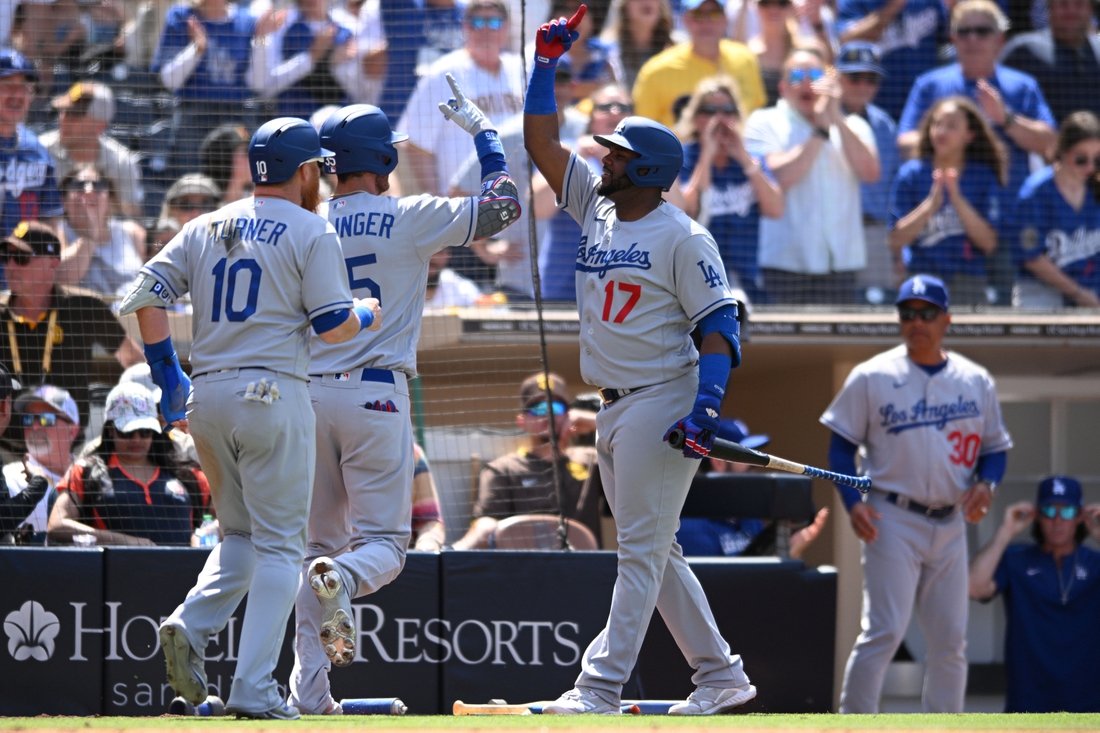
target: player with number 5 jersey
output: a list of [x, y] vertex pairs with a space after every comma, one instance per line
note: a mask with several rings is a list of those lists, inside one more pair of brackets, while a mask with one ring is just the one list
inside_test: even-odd
[[[664, 126], [642, 117], [626, 117], [611, 135], [594, 138], [607, 149], [601, 177], [591, 172], [585, 160], [559, 143], [554, 86], [556, 61], [578, 37], [576, 29], [587, 9], [583, 5], [571, 19], [562, 18], [543, 25], [536, 40], [535, 62], [525, 106], [524, 137], [528, 153], [563, 205], [583, 228], [576, 259], [576, 292], [580, 318], [581, 376], [599, 389], [603, 404], [597, 418], [597, 456], [604, 490], [617, 526], [618, 572], [607, 625], [588, 646], [575, 687], [544, 708], [545, 714], [619, 713], [622, 688], [634, 666], [654, 609], [658, 609], [693, 669], [696, 688], [687, 701], [671, 706], [670, 715], [709, 715], [738, 707], [755, 698], [756, 690], [717, 629], [706, 598], [674, 538], [697, 459], [707, 456], [716, 434], [729, 371], [740, 362], [738, 313], [715, 242], [707, 231], [661, 198], [675, 181], [683, 163], [683, 150], [676, 136]], [[671, 450], [665, 441], [672, 428], [682, 429], [687, 437], [682, 452]], [[690, 336], [696, 327], [702, 335], [698, 352]]]
[[[315, 464], [315, 419], [307, 388], [310, 329], [328, 343], [340, 343], [382, 323], [377, 300], [353, 301], [339, 244], [332, 226], [314, 212], [319, 202], [319, 162], [329, 154], [308, 122], [280, 117], [258, 128], [248, 148], [255, 195], [193, 220], [145, 266], [122, 303], [122, 314], [136, 312], [152, 377], [162, 391], [161, 410], [170, 425], [187, 421], [208, 480], [224, 539], [210, 554], [196, 584], [181, 605], [160, 625], [159, 638], [166, 660], [169, 683], [178, 694], [197, 706], [208, 696], [203, 654], [211, 637], [223, 630], [246, 592], [249, 599], [239, 638], [238, 659], [226, 710], [243, 718], [296, 719], [299, 711], [284, 703], [273, 675], [297, 588], [305, 549], [307, 519]], [[194, 386], [182, 371], [171, 340], [165, 307], [189, 291], [193, 303], [191, 361]]]

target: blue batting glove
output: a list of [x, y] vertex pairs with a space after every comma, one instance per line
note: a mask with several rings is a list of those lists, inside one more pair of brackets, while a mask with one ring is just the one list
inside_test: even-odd
[[663, 439], [667, 443], [670, 432], [678, 428], [685, 433], [683, 452], [684, 457], [698, 460], [708, 456], [719, 428], [721, 402], [715, 396], [703, 393], [699, 396], [691, 413], [674, 424], [666, 432]]
[[191, 388], [191, 381], [182, 369], [170, 338], [161, 342], [145, 345], [144, 352], [150, 367], [151, 378], [162, 391], [160, 405], [162, 416], [169, 425], [186, 418], [186, 406]]

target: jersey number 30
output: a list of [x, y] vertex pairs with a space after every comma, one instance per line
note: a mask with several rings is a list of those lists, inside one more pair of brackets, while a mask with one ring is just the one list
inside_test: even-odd
[[950, 461], [957, 465], [964, 465], [972, 468], [977, 459], [982, 437], [977, 434], [969, 434], [964, 436], [960, 431], [953, 431], [948, 436], [948, 440], [951, 444], [953, 451], [949, 457]]
[[[221, 258], [212, 270], [215, 279], [211, 317], [213, 322], [219, 322], [221, 318], [223, 295], [226, 319], [231, 322], [242, 322], [256, 312], [262, 269], [254, 259], [240, 259], [227, 269], [227, 258]], [[242, 270], [248, 270], [248, 291], [245, 307], [239, 311], [234, 308], [234, 299], [239, 276]]]

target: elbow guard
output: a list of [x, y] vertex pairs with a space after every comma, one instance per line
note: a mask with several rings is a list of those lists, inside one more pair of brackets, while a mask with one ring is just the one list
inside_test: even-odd
[[143, 272], [138, 275], [123, 299], [119, 311], [120, 315], [129, 315], [144, 307], [164, 307], [172, 304], [175, 300], [169, 289], [156, 279]]
[[479, 197], [477, 218], [474, 239], [483, 239], [493, 236], [515, 222], [521, 214], [518, 189], [510, 177], [503, 175], [482, 184], [482, 191]]
[[741, 363], [741, 352], [739, 339], [740, 329], [740, 323], [738, 317], [739, 307], [734, 304], [727, 304], [717, 309], [706, 316], [698, 323], [702, 337], [715, 332], [720, 333], [730, 344], [732, 351], [731, 367], [735, 368]]

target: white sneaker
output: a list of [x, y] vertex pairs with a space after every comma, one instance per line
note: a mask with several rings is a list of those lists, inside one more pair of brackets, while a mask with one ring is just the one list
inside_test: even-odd
[[621, 715], [620, 705], [607, 702], [595, 692], [587, 688], [576, 687], [560, 696], [557, 700], [543, 707], [543, 714], [558, 714], [562, 715], [577, 714], [588, 714]]
[[208, 691], [203, 659], [192, 648], [182, 628], [174, 623], [166, 622], [159, 627], [159, 639], [165, 656], [168, 682], [178, 696], [195, 706], [207, 701]]
[[344, 668], [353, 662], [355, 653], [356, 637], [349, 592], [333, 560], [325, 556], [315, 560], [310, 564], [307, 575], [311, 588], [322, 604], [323, 612], [320, 635], [321, 642], [326, 655], [333, 665]]
[[728, 711], [741, 706], [755, 698], [757, 692], [755, 687], [750, 684], [743, 687], [727, 688], [721, 688], [702, 685], [698, 686], [685, 702], [674, 705], [668, 711], [668, 715], [711, 715]]
[[227, 713], [235, 715], [237, 719], [272, 720], [296, 720], [300, 719], [300, 714], [298, 708], [288, 705], [284, 703], [279, 706], [263, 712], [252, 712], [233, 709], [228, 709]]

